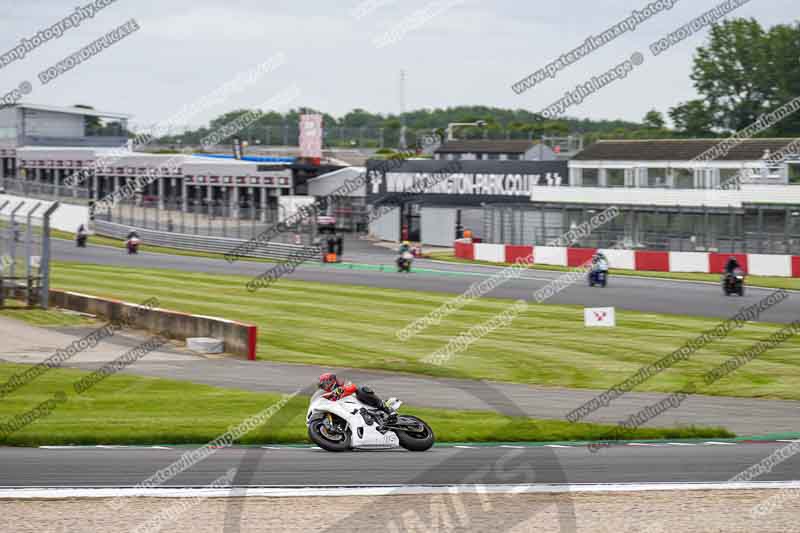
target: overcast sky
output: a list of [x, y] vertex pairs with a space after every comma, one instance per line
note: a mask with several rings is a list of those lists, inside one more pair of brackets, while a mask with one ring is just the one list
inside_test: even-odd
[[[718, 4], [718, 0], [678, 0], [676, 5], [522, 95], [512, 92], [510, 85], [643, 7], [648, 0], [574, 0], [567, 2], [535, 2], [519, 0], [304, 0], [118, 0], [90, 19], [0, 70], [1, 95], [28, 80], [34, 91], [22, 101], [52, 105], [88, 104], [102, 110], [131, 113], [136, 124], [152, 124], [172, 116], [183, 107], [278, 54], [285, 54], [285, 63], [235, 95], [186, 119], [194, 126], [231, 109], [258, 105], [295, 84], [301, 93], [290, 105], [319, 108], [338, 116], [358, 106], [375, 112], [399, 112], [399, 71], [407, 70], [406, 109], [477, 104], [540, 111], [580, 83], [641, 51], [646, 59], [641, 67], [568, 111], [569, 116], [639, 120], [651, 108], [662, 110], [696, 96], [689, 76], [693, 51], [706, 40], [707, 32], [692, 37], [655, 58], [648, 51], [649, 44]], [[0, 54], [53, 24], [92, 0], [8, 0], [0, 26]], [[133, 17], [142, 29], [43, 86], [36, 75]], [[754, 17], [766, 26], [797, 21], [800, 8], [797, 0], [752, 0], [729, 16]], [[418, 9], [430, 13], [441, 7], [431, 18], [417, 17], [417, 27], [407, 27], [398, 42], [380, 48], [374, 40], [401, 25]]]

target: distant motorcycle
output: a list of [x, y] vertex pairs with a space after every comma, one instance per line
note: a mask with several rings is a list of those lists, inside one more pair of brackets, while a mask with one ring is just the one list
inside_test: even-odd
[[129, 255], [132, 254], [138, 254], [138, 249], [140, 245], [140, 239], [134, 237], [127, 240], [126, 243], [127, 250]]
[[732, 294], [736, 294], [740, 296], [744, 296], [744, 288], [745, 272], [740, 268], [735, 268], [732, 272], [724, 274], [722, 277], [722, 285], [723, 291], [726, 296], [730, 296]]
[[409, 273], [411, 269], [412, 263], [414, 258], [413, 254], [409, 251], [404, 251], [397, 260], [398, 272], [405, 272]]
[[88, 234], [84, 233], [78, 233], [76, 237], [76, 245], [77, 247], [86, 248], [88, 239]]
[[355, 394], [336, 401], [331, 401], [323, 397], [324, 391], [319, 389], [312, 397], [307, 413], [308, 438], [322, 449], [333, 452], [340, 452], [355, 449], [393, 449], [401, 447], [411, 451], [426, 451], [433, 446], [435, 438], [433, 431], [425, 422], [414, 416], [397, 414], [397, 410], [403, 402], [393, 398], [385, 402], [391, 413], [386, 412], [380, 408], [380, 400], [369, 387], [360, 387]]
[[608, 270], [608, 266], [604, 264], [594, 264], [589, 273], [588, 278], [589, 286], [592, 287], [598, 285], [604, 288], [607, 286]]

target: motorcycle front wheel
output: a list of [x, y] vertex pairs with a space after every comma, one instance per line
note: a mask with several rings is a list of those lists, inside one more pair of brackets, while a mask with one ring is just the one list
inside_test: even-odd
[[394, 426], [394, 430], [402, 447], [410, 451], [425, 451], [431, 448], [436, 440], [433, 432], [429, 425], [420, 419], [413, 416], [404, 415], [398, 417], [398, 421]]
[[336, 427], [336, 431], [332, 431], [326, 424], [326, 418], [312, 420], [308, 424], [308, 435], [311, 441], [326, 451], [337, 452], [342, 452], [350, 449], [350, 435], [344, 427], [344, 422], [338, 418], [333, 420], [342, 423]]

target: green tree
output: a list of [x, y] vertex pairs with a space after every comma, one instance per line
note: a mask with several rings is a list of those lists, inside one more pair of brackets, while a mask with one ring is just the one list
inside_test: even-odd
[[662, 113], [654, 109], [646, 114], [643, 121], [646, 128], [660, 129], [664, 128], [666, 124], [666, 121]]
[[770, 60], [767, 34], [755, 19], [734, 19], [711, 27], [709, 45], [698, 48], [691, 76], [697, 90], [707, 101], [710, 109], [714, 110], [713, 126], [728, 131], [740, 130], [751, 124], [766, 110], [774, 95], [774, 82], [769, 73]]
[[669, 115], [679, 133], [688, 137], [708, 137], [713, 135], [713, 131], [714, 114], [707, 104], [702, 100], [696, 99], [684, 103], [670, 109]]
[[[767, 35], [768, 47], [768, 61], [765, 66], [767, 79], [771, 82], [773, 89], [772, 97], [768, 104], [770, 110], [774, 110], [799, 97], [800, 97], [800, 23], [793, 26], [787, 25], [774, 26]], [[773, 136], [788, 137], [797, 137], [800, 133], [800, 111], [786, 117], [774, 126], [768, 134]]]

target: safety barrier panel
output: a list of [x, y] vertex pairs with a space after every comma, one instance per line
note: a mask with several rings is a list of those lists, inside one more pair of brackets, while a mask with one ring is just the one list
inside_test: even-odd
[[774, 255], [748, 254], [748, 269], [750, 274], [763, 276], [786, 277], [792, 276], [792, 256]]
[[475, 244], [474, 258], [475, 260], [491, 262], [505, 262], [505, 245], [499, 244]]

